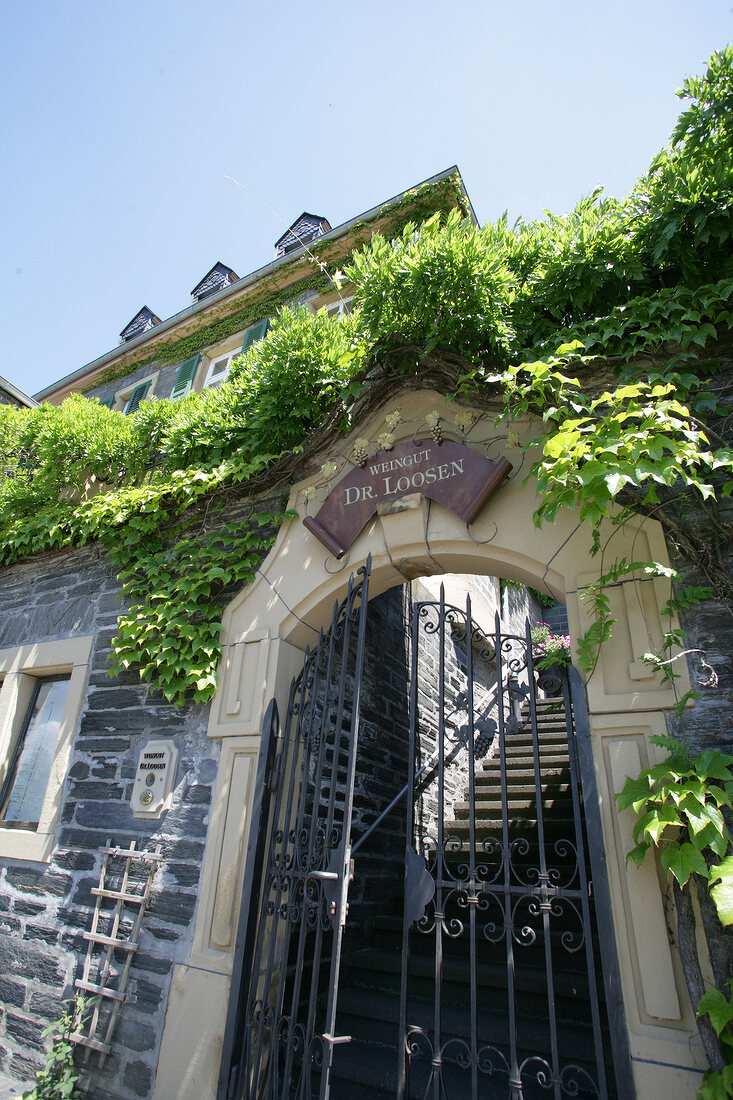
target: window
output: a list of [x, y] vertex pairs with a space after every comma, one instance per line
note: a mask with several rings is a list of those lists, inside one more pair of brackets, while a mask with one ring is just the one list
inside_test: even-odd
[[322, 307], [330, 319], [336, 319], [341, 320], [351, 312], [353, 295], [351, 295], [345, 298], [337, 300]]
[[7, 827], [37, 828], [56, 749], [63, 710], [68, 692], [70, 676], [39, 678], [35, 682], [29, 708], [19, 735], [0, 795], [0, 825]]
[[136, 411], [143, 400], [152, 395], [158, 375], [158, 371], [145, 378], [140, 379], [133, 384], [126, 386], [115, 393], [114, 400], [111, 406], [129, 416]]
[[61, 804], [61, 793], [84, 696], [92, 637], [80, 637], [0, 650], [0, 857], [49, 861]]
[[217, 386], [227, 378], [231, 368], [232, 361], [241, 354], [241, 349], [238, 347], [233, 350], [223, 355], [217, 356], [211, 360], [208, 369], [203, 385], [204, 388]]
[[208, 354], [209, 364], [202, 388], [217, 386], [226, 379], [230, 372], [232, 361], [239, 356], [243, 354], [256, 342], [264, 338], [270, 321], [266, 318], [261, 321], [247, 328], [242, 336], [233, 337]]

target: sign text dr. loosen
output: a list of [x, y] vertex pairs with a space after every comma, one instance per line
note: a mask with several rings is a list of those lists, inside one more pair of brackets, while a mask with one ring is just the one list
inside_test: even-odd
[[[435, 483], [464, 473], [464, 458], [448, 463], [442, 462], [438, 465], [431, 465], [424, 469], [410, 469], [419, 465], [428, 463], [431, 458], [432, 450], [428, 448], [367, 467], [374, 478], [387, 474], [381, 478], [381, 489], [376, 489], [374, 483], [362, 486], [349, 485], [344, 490], [344, 505], [351, 505], [360, 500], [373, 500], [378, 501], [386, 497], [403, 495], [418, 490]], [[411, 472], [398, 477], [395, 472], [407, 468]]]
[[487, 501], [506, 479], [512, 468], [505, 458], [493, 461], [461, 444], [448, 441], [434, 445], [408, 440], [397, 444], [391, 452], [378, 452], [376, 458], [362, 468], [356, 467], [332, 490], [316, 516], [304, 518], [304, 524], [337, 558], [342, 556], [377, 509], [379, 503], [417, 492], [441, 504], [469, 523], [473, 522]]

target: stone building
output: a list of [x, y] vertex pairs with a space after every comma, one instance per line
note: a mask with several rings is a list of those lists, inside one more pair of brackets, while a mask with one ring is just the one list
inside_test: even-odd
[[[332, 454], [330, 437], [317, 437], [290, 476], [289, 505], [301, 517], [282, 526], [253, 583], [231, 599], [224, 614], [218, 691], [210, 704], [169, 705], [133, 672], [108, 677], [108, 659], [119, 610], [120, 581], [98, 545], [45, 554], [2, 569], [0, 576], [0, 759], [4, 767], [0, 838], [0, 1098], [11, 1095], [41, 1063], [44, 1029], [77, 987], [99, 997], [79, 1048], [83, 1087], [93, 1100], [216, 1100], [242, 1095], [246, 1074], [242, 1052], [268, 1016], [276, 988], [341, 1031], [316, 1026], [319, 1051], [304, 1058], [291, 1034], [278, 1054], [272, 1034], [258, 1040], [254, 1077], [270, 1090], [279, 1058], [308, 1097], [324, 1080], [323, 1050], [334, 1050], [332, 1096], [396, 1096], [398, 1045], [410, 1036], [412, 1089], [426, 1089], [438, 1063], [446, 1096], [507, 1096], [512, 1067], [534, 1041], [511, 1039], [537, 1011], [529, 996], [535, 981], [549, 1007], [537, 1050], [559, 1076], [565, 1063], [587, 1094], [690, 1100], [704, 1065], [656, 866], [626, 867], [632, 823], [613, 809], [613, 793], [659, 751], [648, 738], [665, 731], [674, 693], [637, 656], [662, 629], [663, 584], [639, 578], [616, 585], [610, 596], [620, 629], [585, 692], [564, 676], [555, 697], [533, 666], [523, 620], [543, 614], [530, 596], [499, 585], [500, 577], [551, 596], [573, 639], [588, 625], [581, 591], [594, 577], [589, 536], [568, 517], [541, 531], [533, 525], [534, 491], [516, 475], [531, 425], [518, 420], [511, 438], [456, 430], [443, 441], [430, 433], [437, 411], [448, 426], [456, 417], [439, 378], [429, 376], [420, 389], [404, 378], [376, 379], [339, 451], [349, 455], [356, 439], [378, 440], [388, 413], [400, 406], [386, 492], [339, 554], [320, 536], [308, 489], [320, 464]], [[35, 396], [54, 404], [79, 391], [127, 415], [151, 398], [174, 400], [222, 383], [235, 357], [267, 333], [268, 309], [289, 300], [338, 315], [349, 305], [310, 264], [311, 246], [331, 264], [408, 206], [413, 217], [469, 200], [455, 168], [400, 196], [333, 230], [323, 217], [303, 213], [277, 242], [276, 260], [243, 278], [218, 261], [191, 291], [191, 305], [164, 321], [145, 305], [122, 331], [119, 346]], [[310, 869], [287, 881], [287, 902], [255, 865], [257, 835], [275, 837], [288, 789], [304, 802], [298, 828], [312, 839], [321, 816], [340, 841], [309, 841]], [[515, 884], [494, 885], [502, 828], [534, 909], [523, 915], [515, 953], [535, 949], [523, 986], [499, 930]], [[275, 698], [283, 730], [306, 720], [310, 762], [294, 747], [277, 781], [260, 751]], [[566, 881], [538, 855], [553, 803], [568, 816], [576, 858]], [[641, 519], [616, 532], [617, 554], [670, 561], [660, 525]], [[558, 934], [547, 921], [577, 911], [585, 970], [555, 968]], [[351, 840], [359, 840], [347, 913], [327, 883], [349, 878], [331, 859], [342, 853], [346, 812], [353, 812]], [[341, 468], [319, 505], [348, 486], [369, 504], [368, 468]], [[432, 945], [445, 918], [446, 942], [428, 953], [430, 976], [408, 936], [428, 915]], [[468, 518], [447, 483], [463, 484], [471, 455], [471, 485], [487, 487]], [[506, 793], [509, 754], [514, 751], [527, 804], [519, 811]], [[364, 623], [360, 650], [339, 649], [351, 612]], [[692, 640], [719, 631], [712, 608], [689, 627]], [[453, 957], [447, 940], [465, 909], [466, 949]], [[491, 984], [497, 957], [480, 954], [495, 939], [504, 954], [501, 977]], [[449, 860], [446, 835], [471, 864], [470, 873]], [[297, 937], [320, 944], [308, 964], [296, 952]], [[718, 641], [717, 672], [728, 691], [729, 659]], [[303, 912], [314, 906], [315, 924], [288, 914], [297, 892]], [[412, 1001], [432, 1006], [431, 1023], [414, 1023]], [[502, 1005], [495, 1035], [482, 1014], [489, 1002]], [[217, 522], [229, 522], [248, 509], [245, 493]], [[358, 729], [360, 740], [350, 787], [347, 758]], [[432, 836], [442, 836], [443, 871], [436, 870]], [[460, 991], [445, 1005], [435, 988], [442, 982]], [[402, 917], [405, 867], [412, 918]], [[512, 832], [517, 820], [533, 822], [523, 841]], [[489, 425], [486, 408], [475, 408], [469, 423]], [[313, 994], [291, 992], [300, 972]], [[411, 639], [419, 627], [428, 630], [418, 654]], [[269, 916], [284, 908], [283, 925], [267, 926]], [[484, 784], [480, 813], [470, 790]], [[570, 1050], [595, 1042], [601, 1055]], [[536, 1073], [523, 1095], [541, 1093]], [[320, 986], [319, 968], [337, 977]], [[342, 977], [333, 961], [343, 947]]]

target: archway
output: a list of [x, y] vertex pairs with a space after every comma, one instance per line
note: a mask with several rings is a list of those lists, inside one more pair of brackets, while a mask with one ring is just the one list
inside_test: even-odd
[[[521, 482], [522, 441], [530, 436], [530, 424], [513, 424], [516, 446], [500, 445], [520, 475], [506, 484], [469, 529], [450, 512], [417, 496], [403, 498], [374, 518], [361, 533], [344, 562], [333, 560], [297, 520], [283, 528], [255, 583], [228, 607], [224, 621], [225, 651], [220, 686], [210, 715], [209, 734], [223, 745], [215, 813], [212, 822], [203, 891], [189, 973], [170, 1012], [160, 1061], [164, 1061], [169, 1026], [182, 1035], [189, 1026], [185, 1001], [208, 990], [219, 1006], [210, 1028], [217, 1036], [223, 1029], [221, 998], [231, 969], [248, 818], [256, 786], [256, 757], [265, 707], [272, 696], [286, 706], [288, 683], [302, 663], [304, 649], [327, 619], [348, 572], [372, 555], [372, 592], [376, 594], [413, 577], [450, 573], [505, 576], [550, 592], [566, 601], [571, 634], [576, 640], [588, 623], [580, 598], [584, 586], [600, 573], [586, 532], [567, 514], [549, 529], [537, 530], [533, 524], [534, 493]], [[591, 737], [605, 850], [611, 888], [613, 925], [621, 967], [621, 987], [610, 994], [623, 1000], [638, 1097], [689, 1097], [696, 1088], [698, 1063], [690, 1044], [695, 1032], [677, 962], [669, 945], [662, 897], [654, 866], [626, 869], [630, 824], [615, 813], [612, 797], [627, 774], [633, 774], [655, 754], [648, 735], [665, 730], [663, 710], [674, 704], [671, 693], [635, 658], [649, 647], [649, 633], [661, 633], [659, 609], [667, 598], [659, 582], [637, 578], [615, 587], [609, 594], [617, 623], [614, 644], [605, 648], [588, 689]], [[608, 531], [618, 556], [667, 560], [662, 533], [654, 522], [641, 522]], [[451, 407], [436, 393], [417, 393], [401, 397], [405, 438], [436, 407], [450, 417]], [[385, 411], [353, 434], [376, 437]], [[304, 484], [294, 488], [290, 504], [305, 513]], [[465, 440], [468, 447], [479, 447], [478, 434]]]

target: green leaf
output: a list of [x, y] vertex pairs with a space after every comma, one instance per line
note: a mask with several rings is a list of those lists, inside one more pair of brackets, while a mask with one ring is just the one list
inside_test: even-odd
[[707, 878], [708, 870], [706, 862], [700, 852], [688, 841], [678, 846], [674, 845], [663, 850], [661, 857], [661, 862], [664, 869], [675, 876], [680, 886], [684, 886], [693, 872], [700, 874]]
[[733, 854], [711, 869], [709, 880], [711, 886], [710, 893], [716, 906], [719, 918], [725, 927], [733, 923]]
[[696, 1014], [698, 1017], [707, 1014], [716, 1032], [720, 1036], [723, 1031], [733, 1020], [733, 1002], [726, 997], [719, 989], [706, 991], [701, 998]]

